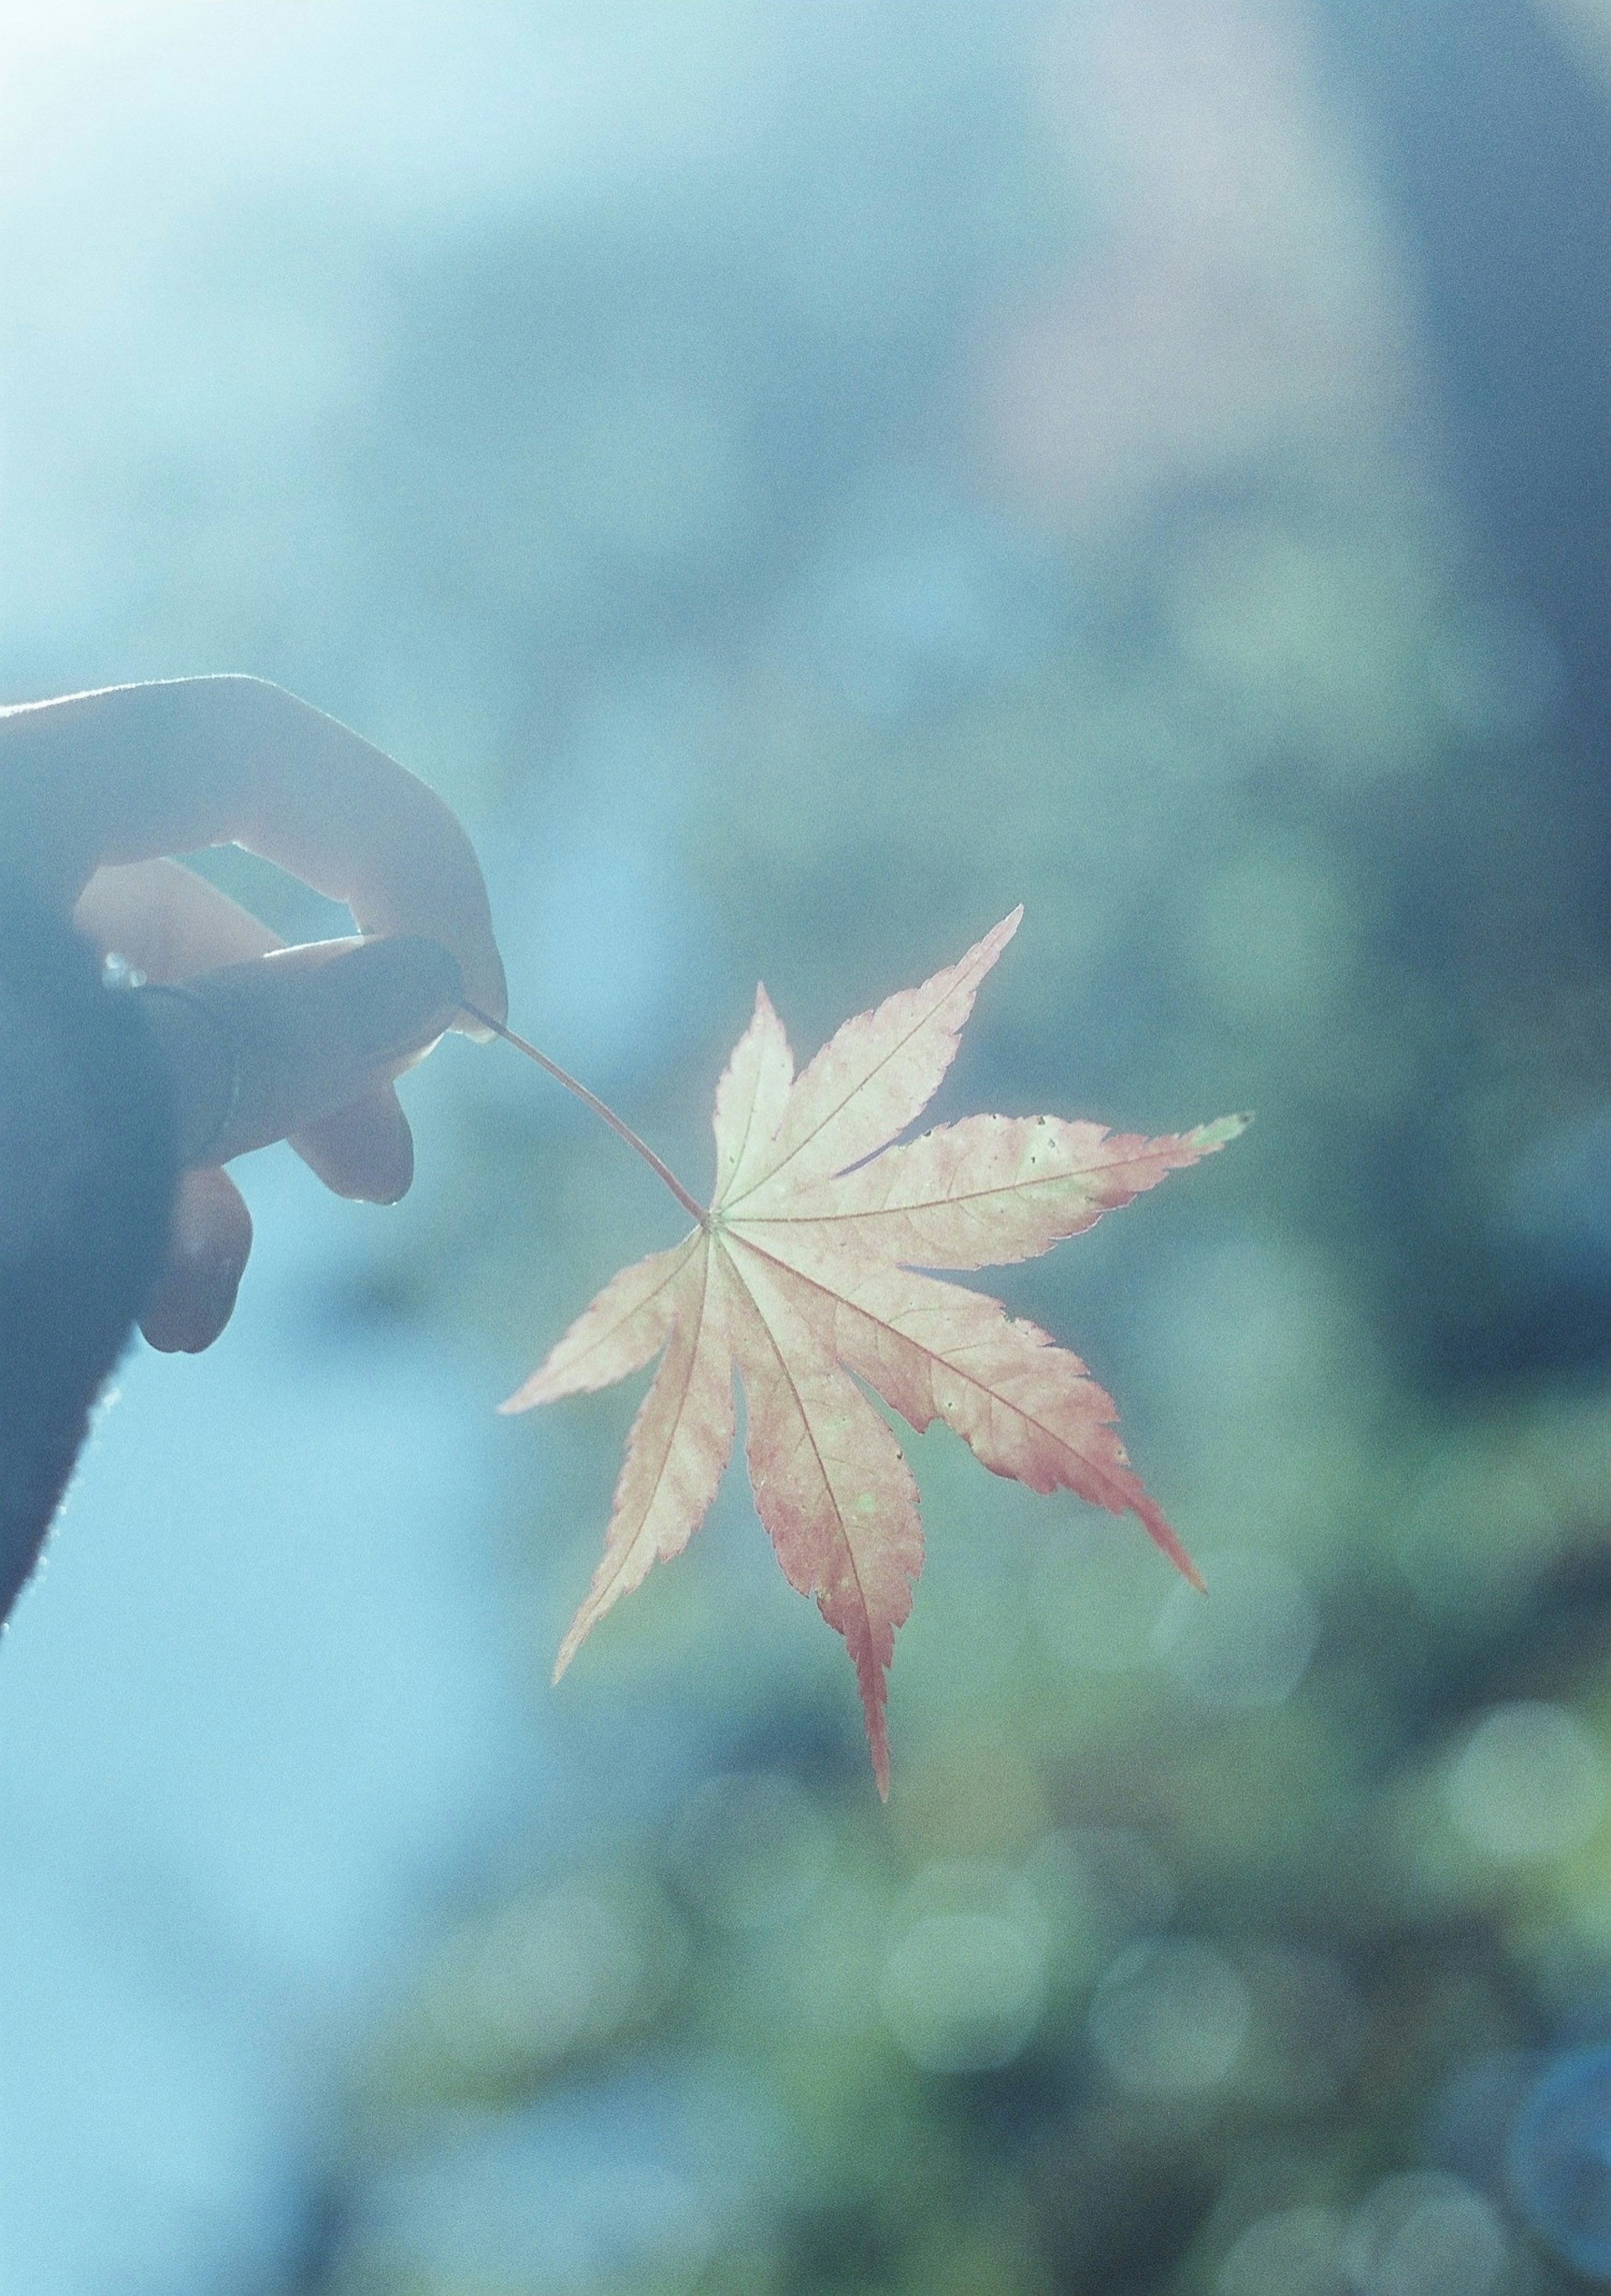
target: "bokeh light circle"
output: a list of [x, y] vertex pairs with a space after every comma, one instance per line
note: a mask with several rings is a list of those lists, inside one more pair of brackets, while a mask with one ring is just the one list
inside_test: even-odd
[[887, 1964], [880, 1998], [886, 2020], [908, 2056], [926, 2071], [963, 2071], [994, 2069], [1010, 2062], [1020, 2053], [1038, 2021], [1044, 1985], [1044, 1956], [1018, 1926], [995, 1915], [969, 1913], [931, 1915], [917, 1923], [893, 1949]]
[[1582, 1725], [1563, 1707], [1530, 1700], [1495, 1707], [1478, 1723], [1447, 1772], [1445, 1788], [1449, 1812], [1456, 1828], [1474, 1849], [1500, 1863], [1519, 1863], [1561, 1856], [1582, 1845], [1598, 1824], [1606, 1806], [1606, 1782], [1599, 1752]]
[[1119, 2087], [1139, 2095], [1189, 2095], [1215, 2087], [1230, 2074], [1240, 2052], [1251, 2018], [1250, 1993], [1240, 1974], [1217, 1948], [1198, 1939], [1167, 1939], [1140, 1941], [1120, 1955], [1104, 1976], [1091, 2006], [1089, 2026], [1092, 2045], [1108, 2073]]
[[1153, 1627], [1151, 1644], [1178, 1689], [1191, 1704], [1206, 1711], [1236, 1712], [1278, 1707], [1292, 1693], [1306, 1671], [1319, 1635], [1316, 1608], [1301, 1577], [1279, 1555], [1233, 1552], [1200, 1559], [1211, 1592], [1207, 1602], [1183, 1582], [1170, 1592]]
[[1278, 2211], [1256, 2220], [1241, 2234], [1222, 2261], [1213, 2283], [1214, 2296], [1339, 2296], [1341, 2223], [1336, 2210], [1320, 2206], [1301, 2206]]
[[955, 1861], [932, 1866], [913, 1883], [902, 1924], [886, 1959], [879, 2001], [887, 2027], [908, 2058], [926, 2072], [954, 2073], [996, 2070], [1018, 2058], [1039, 2024], [1045, 1998], [1048, 1943], [1045, 1921], [1031, 1892], [1018, 1876], [986, 1861]]
[[1346, 2286], [1360, 2296], [1498, 2296], [1510, 2261], [1510, 2244], [1503, 2225], [1488, 2199], [1460, 2177], [1426, 2169], [1386, 2177], [1360, 2206], [1349, 2226], [1343, 2251]]

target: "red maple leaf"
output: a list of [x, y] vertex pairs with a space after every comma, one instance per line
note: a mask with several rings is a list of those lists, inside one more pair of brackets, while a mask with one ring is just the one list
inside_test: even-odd
[[923, 1558], [916, 1487], [900, 1447], [860, 1381], [920, 1431], [941, 1418], [990, 1470], [1043, 1493], [1064, 1488], [1116, 1513], [1130, 1512], [1194, 1583], [1194, 1567], [1132, 1469], [1115, 1431], [1115, 1406], [1075, 1357], [991, 1299], [920, 1271], [977, 1268], [1034, 1257], [1236, 1136], [1243, 1117], [1155, 1139], [1113, 1134], [1093, 1122], [978, 1115], [892, 1145], [928, 1103], [953, 1056], [980, 982], [1018, 927], [1018, 910], [947, 970], [845, 1023], [797, 1078], [783, 1029], [763, 988], [716, 1094], [716, 1189], [707, 1212], [671, 1182], [699, 1223], [683, 1241], [618, 1273], [503, 1409], [512, 1412], [609, 1385], [662, 1357], [630, 1434], [600, 1566], [557, 1655], [556, 1681], [593, 1626], [659, 1561], [680, 1553], [709, 1509], [735, 1440], [734, 1370], [745, 1388], [748, 1463], [756, 1508], [788, 1578], [845, 1639], [856, 1669], [878, 1786], [887, 1794], [886, 1673]]

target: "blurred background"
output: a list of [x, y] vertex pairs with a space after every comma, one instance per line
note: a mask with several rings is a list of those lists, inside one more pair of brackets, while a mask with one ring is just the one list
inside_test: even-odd
[[[1027, 905], [936, 1112], [1050, 1111], [1157, 1131], [1252, 1107], [1244, 1142], [1000, 1288], [1082, 1353], [1119, 1400], [1133, 1456], [1212, 1583], [1196, 1602], [1135, 1527], [990, 1480], [945, 1432], [913, 1442], [930, 1557], [892, 1673], [893, 1795], [876, 1800], [843, 1649], [781, 1580], [736, 1474], [690, 1554], [607, 1621], [555, 1693], [547, 1669], [596, 1554], [633, 1392], [504, 1422], [492, 1409], [618, 1263], [675, 1238], [676, 1212], [609, 1136], [507, 1051], [451, 1041], [409, 1085], [421, 1177], [397, 1212], [335, 1204], [281, 1151], [244, 1166], [260, 1240], [233, 1326], [198, 1361], [132, 1356], [0, 1660], [0, 2278], [45, 2296], [1543, 2296], [1611, 2279], [1611, 10], [1596, 0], [3, 0], [0, 58], [0, 697], [227, 668], [275, 677], [396, 751], [463, 812], [492, 881], [517, 1023], [612, 1100], [701, 1191], [712, 1086], [763, 976], [799, 1048]], [[339, 930], [340, 915], [246, 857], [205, 865], [288, 932]]]

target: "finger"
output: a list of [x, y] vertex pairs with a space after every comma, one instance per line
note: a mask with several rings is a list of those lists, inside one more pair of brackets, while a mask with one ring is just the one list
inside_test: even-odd
[[254, 959], [284, 945], [266, 925], [192, 870], [172, 859], [155, 858], [96, 869], [75, 906], [74, 922], [105, 955], [116, 953], [152, 982], [173, 983], [217, 967]]
[[182, 1163], [220, 1163], [331, 1117], [397, 1074], [446, 1029], [462, 1000], [462, 980], [453, 956], [433, 943], [403, 937], [382, 940], [332, 942], [277, 951], [256, 962], [199, 976], [180, 988], [152, 986], [135, 991], [169, 1073]]
[[168, 1250], [159, 1288], [140, 1318], [140, 1328], [150, 1345], [163, 1352], [200, 1352], [213, 1343], [229, 1321], [252, 1242], [252, 1222], [246, 1204], [228, 1176], [218, 1168], [201, 1168], [183, 1174], [170, 1221]]
[[[258, 957], [283, 946], [280, 939], [251, 914], [188, 867], [169, 858], [98, 868], [76, 906], [74, 922], [106, 955], [115, 951], [154, 983], [171, 984], [218, 967]], [[405, 1193], [413, 1176], [413, 1144], [406, 1119], [392, 1086], [380, 1084], [352, 1106], [290, 1136], [291, 1145], [331, 1191], [348, 1199], [390, 1203]]]
[[413, 1181], [414, 1162], [412, 1132], [392, 1085], [385, 1083], [362, 1097], [290, 1135], [291, 1144], [326, 1186], [339, 1196], [385, 1204], [395, 1202], [406, 1193]]
[[100, 863], [122, 864], [234, 840], [274, 860], [326, 895], [348, 902], [363, 931], [430, 938], [458, 959], [468, 998], [498, 1020], [505, 1017], [506, 992], [480, 872], [469, 840], [451, 810], [413, 775], [339, 723], [262, 680], [219, 676], [117, 688], [0, 711], [0, 798], [10, 849], [66, 906], [77, 900]]

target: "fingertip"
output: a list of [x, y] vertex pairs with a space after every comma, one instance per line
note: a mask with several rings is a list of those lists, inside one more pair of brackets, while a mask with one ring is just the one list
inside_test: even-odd
[[462, 1008], [467, 990], [464, 972], [458, 958], [444, 945], [424, 939], [407, 942], [415, 969], [421, 1006], [429, 1013], [429, 1036], [433, 1038], [449, 1028]]
[[383, 1178], [377, 1177], [366, 1190], [362, 1200], [381, 1206], [389, 1206], [401, 1201], [412, 1188], [414, 1174], [414, 1155], [412, 1132], [405, 1117], [399, 1128], [400, 1136], [396, 1162], [389, 1175]]
[[477, 1016], [483, 1013], [489, 1020], [502, 1024], [507, 1020], [508, 1002], [506, 978], [503, 963], [495, 944], [489, 939], [471, 954], [470, 960], [463, 964], [464, 1002], [454, 1021], [454, 1029], [479, 1044], [491, 1041], [495, 1032]]
[[[354, 1060], [405, 1060], [427, 1048], [454, 1023], [468, 994], [460, 961], [446, 945], [425, 935], [401, 934], [364, 939], [335, 954], [325, 980], [340, 980], [347, 1005], [341, 1019]], [[273, 960], [284, 965], [297, 956], [293, 950]]]
[[155, 1292], [138, 1321], [148, 1344], [160, 1352], [200, 1353], [217, 1340], [230, 1320], [252, 1242], [252, 1221], [246, 1203], [227, 1175], [215, 1167], [185, 1172], [176, 1193], [167, 1259]]
[[406, 1194], [414, 1176], [414, 1152], [411, 1128], [393, 1087], [388, 1084], [297, 1132], [290, 1137], [294, 1150], [332, 1193], [349, 1200], [391, 1205]]

